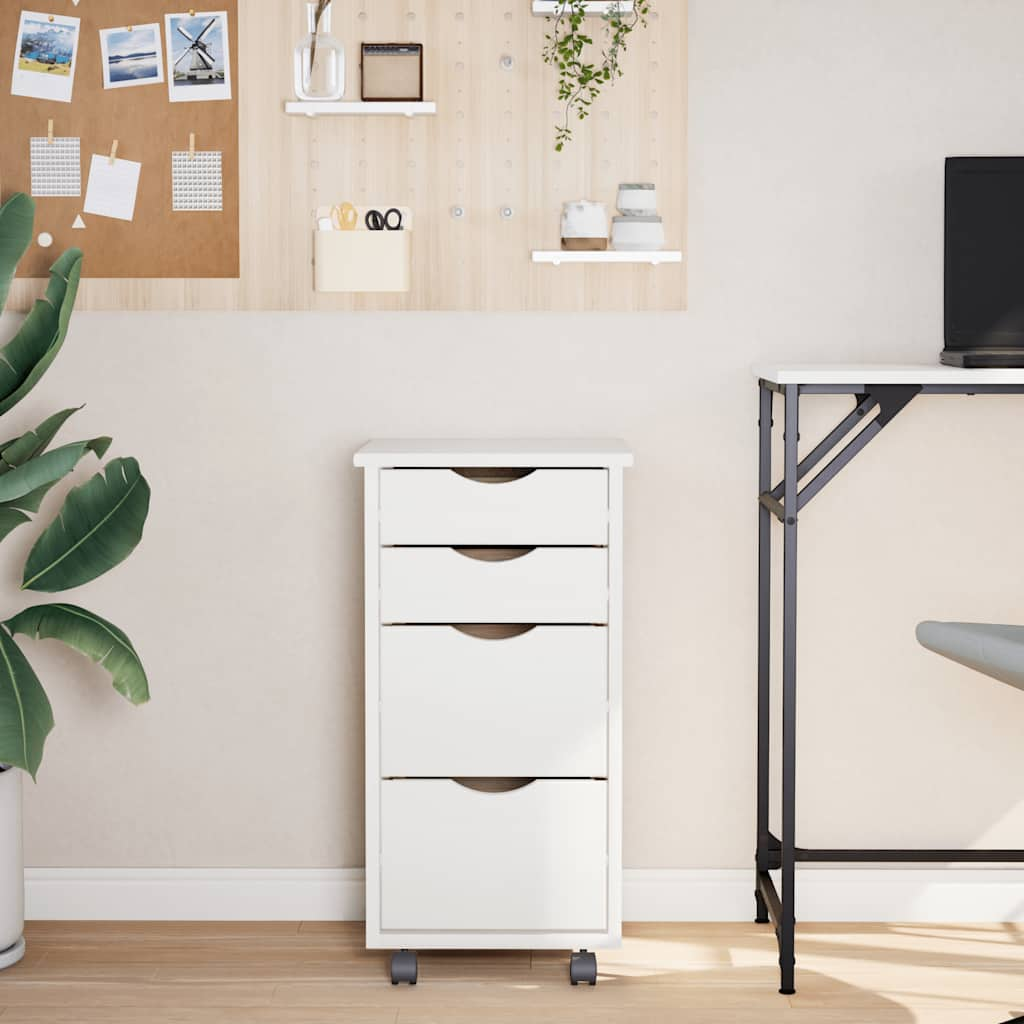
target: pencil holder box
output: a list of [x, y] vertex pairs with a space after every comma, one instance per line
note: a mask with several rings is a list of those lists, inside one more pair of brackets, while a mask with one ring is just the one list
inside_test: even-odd
[[314, 234], [314, 289], [319, 292], [406, 292], [410, 289], [412, 228], [409, 210], [403, 209], [403, 230], [370, 231], [364, 227], [365, 209], [359, 211], [359, 228], [355, 230], [316, 230]]

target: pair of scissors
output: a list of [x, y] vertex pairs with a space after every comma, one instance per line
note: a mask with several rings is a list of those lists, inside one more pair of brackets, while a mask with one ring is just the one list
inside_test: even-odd
[[373, 231], [380, 231], [384, 230], [395, 231], [403, 229], [403, 216], [399, 208], [389, 208], [383, 213], [375, 209], [368, 210], [365, 217], [366, 228]]
[[335, 230], [348, 231], [356, 229], [358, 220], [356, 208], [350, 202], [345, 202], [338, 206], [332, 206], [330, 214], [331, 221]]

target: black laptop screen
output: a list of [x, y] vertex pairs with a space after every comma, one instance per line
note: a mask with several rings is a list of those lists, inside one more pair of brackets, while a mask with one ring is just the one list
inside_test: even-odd
[[1024, 346], [1024, 157], [959, 157], [946, 160], [945, 205], [945, 341], [947, 348]]

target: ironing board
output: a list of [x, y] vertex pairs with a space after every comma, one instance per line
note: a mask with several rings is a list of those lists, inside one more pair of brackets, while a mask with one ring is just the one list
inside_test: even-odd
[[1024, 691], [1024, 626], [971, 623], [926, 621], [919, 624], [916, 631], [917, 639], [922, 646], [953, 661]]

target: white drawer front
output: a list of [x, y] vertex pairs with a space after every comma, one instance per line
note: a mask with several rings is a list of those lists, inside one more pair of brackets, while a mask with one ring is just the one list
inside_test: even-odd
[[446, 626], [386, 626], [381, 628], [381, 774], [385, 776], [603, 776], [607, 774], [607, 628], [587, 626], [537, 626], [520, 635], [487, 639]]
[[479, 792], [447, 780], [389, 780], [381, 783], [381, 924], [384, 929], [419, 930], [531, 930], [602, 931], [607, 925], [607, 784], [601, 781], [539, 780], [509, 792]]
[[500, 481], [469, 479], [450, 469], [394, 469], [380, 472], [380, 528], [382, 544], [483, 545], [549, 545], [582, 544], [605, 545], [608, 541], [608, 472], [600, 469], [538, 469], [521, 478]]
[[607, 549], [585, 548], [536, 548], [518, 557], [500, 561], [479, 560], [452, 548], [382, 548], [380, 552], [381, 622], [386, 623], [606, 623], [608, 614]]

